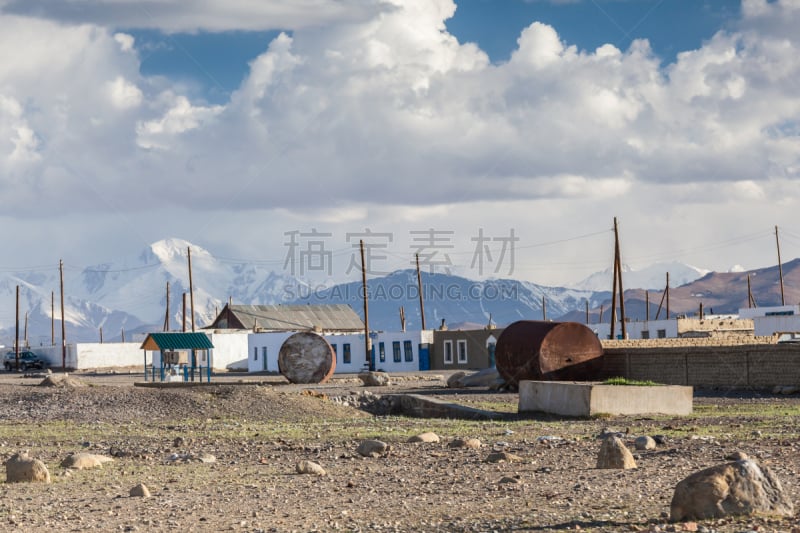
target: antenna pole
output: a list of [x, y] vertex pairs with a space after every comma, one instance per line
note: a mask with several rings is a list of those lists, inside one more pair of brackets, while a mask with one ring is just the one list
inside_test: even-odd
[[18, 370], [19, 368], [19, 297], [20, 289], [18, 284], [16, 287], [16, 308], [15, 331], [15, 369]]
[[190, 301], [191, 313], [191, 322], [192, 332], [195, 332], [195, 310], [194, 305], [192, 273], [191, 256], [191, 252], [190, 247], [187, 247], [188, 262], [189, 284]]
[[624, 305], [624, 293], [622, 279], [621, 254], [619, 240], [619, 236], [617, 218], [614, 217], [615, 250], [615, 259], [617, 266], [618, 283], [619, 293], [619, 303], [621, 326], [621, 334], [623, 339], [627, 339], [625, 310]]
[[423, 294], [422, 287], [421, 275], [419, 263], [419, 255], [415, 253], [416, 262], [416, 266], [418, 286], [419, 299], [422, 331], [426, 329], [426, 325]]
[[170, 324], [169, 325], [170, 319], [170, 284], [168, 280], [166, 283], [166, 308], [164, 325], [163, 332], [169, 332]]
[[368, 301], [368, 291], [366, 271], [364, 245], [363, 238], [360, 242], [360, 250], [362, 277], [362, 291], [363, 297], [365, 346], [365, 355], [369, 370], [374, 372], [375, 366], [371, 356], [371, 342], [369, 326]]
[[64, 293], [63, 270], [63, 260], [59, 260], [60, 289], [61, 311], [61, 323], [62, 345], [62, 370], [66, 370], [66, 343], [65, 324]]
[[784, 286], [780, 250], [780, 245], [778, 233], [778, 227], [776, 224], [775, 229], [775, 233], [777, 250], [778, 264], [780, 285], [781, 297], [781, 305], [783, 306], [785, 305]]

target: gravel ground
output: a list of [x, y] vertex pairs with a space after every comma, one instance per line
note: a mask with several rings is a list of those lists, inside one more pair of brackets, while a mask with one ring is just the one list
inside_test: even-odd
[[[684, 418], [559, 419], [551, 417], [522, 418], [515, 415], [517, 395], [443, 389], [439, 376], [408, 377], [398, 385], [370, 391], [377, 394], [410, 390], [465, 404], [509, 412], [505, 420], [486, 422], [411, 419], [397, 416], [375, 416], [341, 402], [363, 397], [364, 389], [353, 380], [338, 380], [327, 386], [306, 387], [281, 385], [281, 378], [224, 376], [208, 387], [152, 389], [131, 386], [139, 375], [75, 375], [86, 387], [40, 387], [41, 379], [0, 374], [0, 455], [4, 460], [22, 449], [46, 463], [54, 481], [50, 484], [0, 484], [0, 530], [65, 532], [72, 531], [501, 531], [587, 530], [592, 531], [800, 531], [798, 519], [744, 518], [706, 521], [695, 524], [670, 524], [666, 517], [675, 484], [692, 472], [723, 462], [732, 451], [742, 451], [775, 470], [795, 504], [800, 506], [800, 467], [798, 431], [800, 397], [706, 392], [695, 395], [696, 415]], [[665, 444], [652, 451], [633, 452], [639, 468], [625, 472], [594, 469], [599, 443], [596, 437], [608, 426], [626, 432], [631, 445], [636, 435], [665, 435]], [[58, 465], [68, 454], [82, 451], [113, 456], [116, 460], [93, 470], [69, 471]], [[354, 450], [367, 437], [389, 442], [391, 449], [379, 458], [363, 458]], [[295, 468], [300, 460], [312, 460], [326, 469], [326, 476], [298, 475]], [[484, 444], [480, 449], [450, 448], [452, 439], [475, 437]], [[431, 430], [441, 437], [440, 443], [408, 443], [408, 437]], [[511, 462], [487, 462], [492, 451], [508, 451], [520, 458]], [[153, 495], [149, 498], [131, 497], [128, 490], [143, 482]], [[214, 455], [215, 463], [191, 460], [203, 454]]]

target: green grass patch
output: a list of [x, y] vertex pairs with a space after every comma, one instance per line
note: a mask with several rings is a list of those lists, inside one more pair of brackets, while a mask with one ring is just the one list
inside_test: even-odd
[[660, 386], [663, 385], [650, 380], [632, 380], [622, 377], [612, 377], [602, 382], [603, 385], [613, 385], [636, 386]]

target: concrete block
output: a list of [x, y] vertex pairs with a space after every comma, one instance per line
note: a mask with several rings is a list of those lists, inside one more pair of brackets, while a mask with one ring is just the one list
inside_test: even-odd
[[625, 385], [605, 385], [600, 383], [586, 382], [520, 381], [518, 412], [542, 412], [566, 416], [585, 417], [601, 414], [622, 415], [656, 414], [677, 415], [687, 415], [692, 413], [693, 388], [687, 386], [667, 385], [647, 386]]

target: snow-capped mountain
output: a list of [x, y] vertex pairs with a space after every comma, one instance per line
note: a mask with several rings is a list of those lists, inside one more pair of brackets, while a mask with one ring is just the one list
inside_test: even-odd
[[[592, 308], [610, 296], [610, 291], [599, 292], [541, 286], [534, 283], [508, 279], [496, 279], [477, 281], [453, 275], [422, 272], [423, 295], [427, 328], [438, 328], [442, 321], [454, 327], [462, 323], [487, 324], [491, 321], [495, 325], [503, 326], [518, 320], [541, 320], [544, 316], [542, 308], [544, 298], [548, 320], [557, 318], [575, 309], [583, 309], [587, 299]], [[382, 330], [396, 330], [400, 328], [399, 307], [404, 307], [407, 329], [420, 328], [421, 322], [416, 270], [400, 270], [385, 276], [368, 280], [370, 328]], [[308, 294], [299, 299], [300, 303], [327, 303], [348, 304], [362, 316], [361, 281], [338, 285]]]
[[[636, 288], [654, 290], [663, 290], [666, 285], [666, 274], [669, 273], [671, 287], [677, 287], [695, 281], [711, 271], [678, 262], [668, 262], [655, 264], [638, 270], [633, 269], [629, 266], [623, 264], [623, 286], [625, 290]], [[592, 274], [583, 280], [573, 285], [572, 288], [580, 290], [597, 291], [612, 291], [612, 277], [613, 271], [611, 267], [603, 271]]]
[[[208, 325], [229, 299], [238, 304], [268, 304], [285, 302], [300, 294], [303, 284], [293, 277], [276, 273], [263, 266], [216, 259], [207, 250], [180, 239], [173, 238], [155, 242], [133, 259], [122, 259], [118, 262], [97, 265], [78, 270], [65, 265], [65, 319], [68, 342], [82, 341], [93, 342], [98, 340], [100, 326], [104, 331], [104, 340], [120, 338], [123, 327], [127, 333], [138, 329], [160, 331], [164, 325], [167, 306], [166, 297], [169, 282], [170, 329], [181, 329], [183, 317], [183, 296], [186, 292], [187, 325], [191, 325], [189, 287], [188, 251], [191, 247], [192, 276], [196, 327]], [[60, 321], [59, 280], [58, 268], [0, 276], [0, 298], [14, 306], [16, 285], [20, 285], [22, 313], [28, 312], [29, 341], [33, 344], [48, 344], [51, 340], [51, 297], [55, 291], [55, 318]], [[14, 337], [14, 314], [5, 313], [0, 316], [0, 344], [11, 345]], [[56, 331], [56, 339], [60, 338], [60, 331]]]

